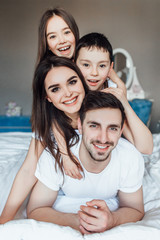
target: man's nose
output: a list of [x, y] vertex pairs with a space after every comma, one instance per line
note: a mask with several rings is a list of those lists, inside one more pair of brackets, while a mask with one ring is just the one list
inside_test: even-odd
[[99, 133], [99, 141], [103, 144], [109, 141], [109, 137], [107, 131], [103, 130], [102, 129]]

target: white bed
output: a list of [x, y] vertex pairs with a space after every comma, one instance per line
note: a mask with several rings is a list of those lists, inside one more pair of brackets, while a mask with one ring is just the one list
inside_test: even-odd
[[[154, 150], [152, 156], [144, 156], [145, 166], [145, 172], [143, 188], [144, 188], [144, 193], [145, 215], [142, 221], [135, 223], [130, 223], [119, 226], [103, 233], [82, 236], [79, 232], [74, 230], [69, 227], [62, 227], [49, 223], [40, 222], [33, 220], [25, 219], [25, 208], [26, 204], [25, 202], [17, 215], [15, 220], [9, 222], [3, 225], [0, 225], [0, 240], [39, 240], [43, 239], [50, 240], [52, 239], [59, 240], [63, 239], [68, 240], [83, 240], [81, 239], [90, 240], [104, 240], [102, 239], [111, 240], [148, 240], [160, 240], [160, 134], [153, 134], [154, 142]], [[0, 213], [1, 213], [7, 198], [14, 178], [26, 155], [31, 137], [31, 133], [25, 133], [14, 132], [10, 133], [0, 133]]]

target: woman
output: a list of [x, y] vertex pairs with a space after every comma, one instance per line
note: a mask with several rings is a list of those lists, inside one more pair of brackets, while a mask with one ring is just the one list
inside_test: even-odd
[[[48, 56], [56, 55], [60, 56], [64, 56], [72, 59], [74, 55], [76, 42], [78, 41], [79, 37], [79, 31], [76, 23], [73, 17], [62, 8], [54, 8], [46, 11], [43, 15], [40, 21], [38, 37], [38, 44], [37, 65], [44, 59]], [[14, 218], [18, 210], [25, 199], [36, 182], [36, 178], [34, 177], [34, 173], [38, 159], [44, 148], [39, 140], [37, 144], [34, 138], [32, 138], [30, 145], [29, 150], [25, 159], [22, 166], [16, 176], [10, 193], [7, 201], [2, 213], [0, 217], [0, 223], [4, 223]], [[77, 168], [76, 167], [78, 176], [80, 176]], [[35, 151], [35, 144], [37, 149]], [[75, 167], [72, 168], [75, 170]]]
[[[79, 138], [77, 132], [74, 130], [77, 129], [77, 122], [79, 114], [78, 113], [88, 88], [84, 80], [83, 76], [81, 72], [75, 63], [66, 58], [53, 56], [42, 61], [37, 67], [34, 78], [33, 83], [33, 97], [32, 120], [32, 126], [35, 132], [36, 138], [40, 140], [44, 148], [48, 148], [62, 168], [62, 162], [60, 156], [60, 151], [55, 139], [53, 135], [53, 127], [57, 129], [63, 136], [65, 140], [68, 154], [72, 157], [69, 150], [72, 145], [76, 143]], [[54, 150], [58, 148], [58, 151], [56, 155]]]
[[[4, 209], [0, 218], [0, 223], [4, 223], [13, 219], [17, 211], [36, 182], [36, 179], [34, 175], [35, 170], [38, 159], [44, 148], [47, 146], [53, 155], [54, 153], [53, 149], [58, 146], [57, 145], [51, 133], [53, 128], [53, 130], [60, 149], [56, 156], [62, 168], [62, 163], [60, 160], [60, 153], [65, 143], [67, 151], [63, 152], [63, 161], [67, 163], [68, 157], [65, 161], [64, 155], [68, 154], [72, 161], [72, 167], [65, 167], [70, 169], [68, 173], [71, 177], [81, 178], [81, 175], [76, 166], [80, 167], [78, 163], [70, 153], [69, 148], [74, 142], [69, 139], [74, 138], [76, 140], [78, 136], [74, 130], [76, 128], [77, 110], [74, 110], [74, 104], [77, 100], [77, 98], [70, 99], [69, 101], [61, 103], [64, 108], [69, 108], [71, 102], [72, 116], [67, 114], [67, 111], [61, 110], [58, 123], [55, 121], [53, 127], [51, 123], [54, 114], [52, 113], [59, 114], [59, 110], [53, 107], [50, 101], [50, 97], [45, 98], [45, 101], [41, 106], [37, 101], [35, 97], [36, 91], [34, 91], [34, 98], [32, 116], [32, 126], [40, 142], [32, 138], [27, 156], [20, 170], [17, 174], [8, 199]], [[46, 56], [54, 55], [65, 56], [69, 58], [73, 58], [74, 52], [74, 47], [78, 38], [78, 31], [73, 30], [78, 28], [69, 14], [66, 20], [62, 14], [63, 10], [53, 10], [48, 10], [42, 17], [39, 29], [39, 46], [37, 62], [38, 63], [37, 67], [39, 70], [39, 64], [41, 67], [41, 61], [49, 61]], [[36, 70], [34, 79], [33, 90], [35, 85], [35, 81], [37, 74], [37, 68]], [[65, 36], [71, 34], [71, 38], [69, 39]], [[61, 28], [56, 29], [58, 22], [60, 27]], [[40, 94], [44, 93], [44, 89], [42, 88]], [[69, 27], [70, 31], [64, 32]], [[64, 139], [60, 136], [64, 134]], [[70, 40], [73, 40], [75, 37], [75, 42]], [[40, 42], [43, 45], [40, 47]], [[41, 118], [39, 113], [39, 112], [41, 113]], [[47, 110], [52, 110], [51, 112]]]

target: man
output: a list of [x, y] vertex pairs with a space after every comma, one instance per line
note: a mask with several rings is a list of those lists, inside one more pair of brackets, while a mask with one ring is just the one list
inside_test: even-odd
[[[53, 223], [64, 226], [69, 226], [80, 231], [83, 234], [102, 232], [124, 223], [131, 222], [135, 222], [141, 220], [144, 214], [142, 186], [142, 182], [144, 170], [144, 165], [142, 156], [131, 144], [124, 139], [120, 138], [123, 128], [125, 117], [124, 109], [121, 103], [116, 97], [109, 93], [93, 91], [88, 94], [83, 102], [80, 112], [80, 119], [78, 124], [79, 131], [82, 135], [82, 139], [73, 147], [72, 151], [80, 160], [83, 170], [84, 177], [80, 180], [74, 179], [64, 174], [64, 177], [59, 168], [56, 172], [55, 165], [55, 161], [48, 151], [44, 151], [41, 156], [37, 167], [36, 174], [38, 181], [31, 195], [28, 207], [28, 217], [41, 221], [53, 222]], [[70, 200], [85, 199], [92, 198], [83, 205], [79, 204], [79, 209], [77, 212], [73, 210], [64, 210], [64, 200], [56, 209], [56, 204], [52, 207], [57, 198], [57, 193], [61, 188], [65, 196], [61, 196], [61, 199], [69, 198]], [[118, 198], [118, 205], [116, 205], [117, 201]]]

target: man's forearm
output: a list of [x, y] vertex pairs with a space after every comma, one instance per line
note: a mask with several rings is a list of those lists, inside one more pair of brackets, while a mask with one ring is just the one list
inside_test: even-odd
[[114, 225], [113, 227], [126, 223], [131, 222], [135, 222], [139, 221], [143, 218], [144, 214], [144, 212], [143, 211], [139, 211], [136, 209], [125, 207], [121, 207], [123, 208], [119, 208], [117, 211], [113, 212], [112, 212], [114, 219]]
[[49, 222], [62, 226], [68, 226], [73, 228], [77, 230], [79, 230], [79, 221], [78, 216], [77, 214], [67, 213], [59, 212], [55, 210], [50, 207], [41, 207], [43, 208], [38, 208], [32, 211], [28, 214], [28, 218], [34, 219], [40, 221]]

